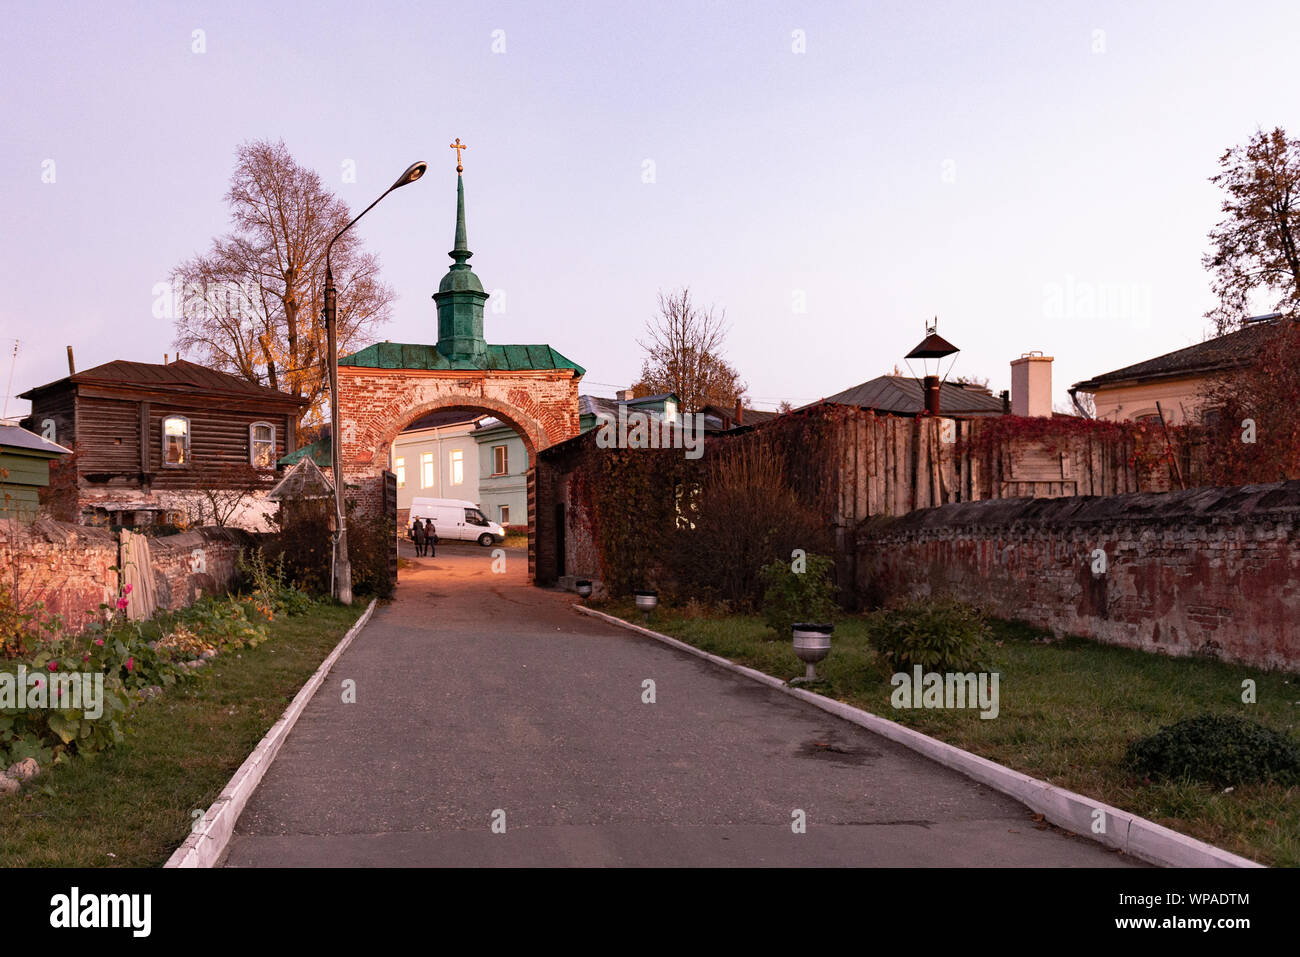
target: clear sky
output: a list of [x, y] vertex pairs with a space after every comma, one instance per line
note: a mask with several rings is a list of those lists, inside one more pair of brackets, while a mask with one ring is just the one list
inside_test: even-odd
[[[1057, 401], [1071, 383], [1203, 339], [1211, 297], [1200, 259], [1220, 201], [1211, 183], [1219, 154], [1263, 125], [1300, 133], [1294, 66], [1300, 5], [1292, 2], [1041, 2], [347, 3], [4, 4], [0, 262], [0, 385], [8, 381], [13, 339], [21, 340], [11, 394], [66, 374], [65, 345], [74, 345], [79, 369], [116, 358], [158, 362], [172, 349], [170, 323], [152, 315], [154, 285], [228, 226], [223, 197], [238, 142], [277, 137], [359, 211], [416, 158], [431, 162], [430, 175], [384, 200], [358, 228], [400, 298], [383, 339], [435, 342], [432, 294], [449, 262], [455, 211], [455, 136], [464, 140], [469, 242], [485, 289], [504, 291], [505, 313], [487, 315], [489, 342], [547, 343], [588, 369], [583, 391], [607, 395], [638, 377], [638, 338], [661, 290], [686, 285], [732, 321], [727, 358], [742, 371], [757, 406], [811, 401], [891, 370], [937, 313], [940, 332], [962, 349], [953, 373], [988, 377], [995, 391], [1009, 386], [1009, 361], [1030, 349], [1053, 355]], [[342, 182], [345, 161], [355, 162], [357, 183]], [[8, 400], [9, 415], [26, 413], [27, 402]]]

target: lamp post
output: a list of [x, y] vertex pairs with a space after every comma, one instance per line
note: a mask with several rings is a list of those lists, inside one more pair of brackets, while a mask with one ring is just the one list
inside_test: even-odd
[[327, 333], [327, 347], [329, 359], [329, 383], [331, 398], [331, 463], [335, 490], [336, 526], [333, 538], [332, 582], [334, 595], [346, 606], [352, 603], [352, 580], [348, 551], [341, 452], [340, 415], [338, 388], [338, 338], [336, 324], [336, 295], [330, 259], [333, 244], [359, 220], [393, 190], [418, 180], [427, 169], [427, 164], [422, 161], [413, 164], [374, 202], [334, 235], [327, 246], [324, 304], [324, 317]]

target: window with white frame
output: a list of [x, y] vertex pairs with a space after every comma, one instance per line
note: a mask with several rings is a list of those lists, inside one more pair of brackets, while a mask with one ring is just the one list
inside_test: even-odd
[[188, 418], [181, 416], [166, 416], [162, 422], [162, 437], [163, 465], [173, 467], [189, 466], [190, 461], [190, 426]]
[[449, 483], [454, 486], [462, 485], [464, 480], [464, 457], [463, 450], [459, 449], [450, 451], [450, 478]]
[[397, 485], [398, 489], [405, 487], [405, 460], [401, 457], [397, 457], [394, 462]]
[[493, 459], [493, 475], [505, 475], [508, 471], [508, 448], [505, 444], [492, 447]]
[[510, 511], [508, 505], [499, 505], [499, 524], [503, 526], [503, 527], [508, 525], [510, 520]]
[[249, 425], [250, 464], [259, 469], [274, 469], [276, 464], [276, 457], [275, 428], [271, 423], [263, 422], [256, 422]]
[[434, 488], [434, 469], [435, 465], [433, 453], [423, 453], [421, 456], [421, 488]]

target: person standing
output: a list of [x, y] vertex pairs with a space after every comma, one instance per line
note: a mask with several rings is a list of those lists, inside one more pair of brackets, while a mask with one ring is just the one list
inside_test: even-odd
[[423, 557], [426, 545], [426, 536], [424, 526], [417, 517], [414, 524], [412, 533], [417, 557]]
[[437, 541], [436, 531], [431, 519], [426, 517], [424, 531], [427, 554], [431, 557], [435, 557], [435, 548]]

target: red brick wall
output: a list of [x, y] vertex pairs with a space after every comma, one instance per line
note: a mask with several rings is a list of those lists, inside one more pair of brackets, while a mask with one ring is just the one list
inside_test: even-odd
[[[986, 606], [995, 615], [1114, 644], [1181, 655], [1202, 652], [1261, 667], [1300, 668], [1300, 481], [1263, 486], [1061, 499], [981, 501], [921, 510], [866, 530], [858, 540], [858, 587], [878, 602], [894, 597], [948, 594]], [[1105, 551], [1106, 571], [1093, 572], [1097, 549]]]
[[[61, 615], [66, 625], [76, 630], [100, 613], [99, 605], [115, 598], [118, 592], [119, 541], [114, 530], [45, 520], [32, 523], [0, 522], [0, 587], [12, 588], [13, 574], [17, 569], [19, 599], [24, 607], [43, 601], [45, 613]], [[206, 528], [177, 535], [149, 539], [160, 608], [177, 609], [185, 607], [202, 595], [224, 591], [236, 579], [238, 550], [253, 543], [252, 537], [235, 529]], [[203, 571], [199, 571], [194, 551], [201, 550]]]

